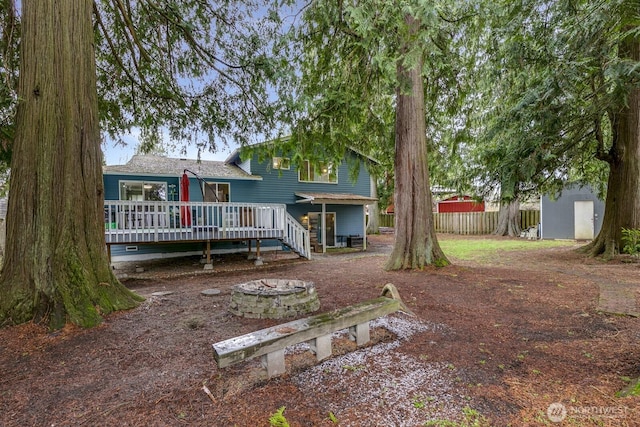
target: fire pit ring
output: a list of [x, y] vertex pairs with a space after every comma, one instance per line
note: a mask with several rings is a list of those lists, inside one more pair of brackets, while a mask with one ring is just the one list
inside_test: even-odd
[[320, 307], [318, 296], [313, 282], [299, 280], [279, 279], [260, 279], [236, 285], [233, 288], [229, 310], [232, 314], [248, 318], [262, 318], [277, 319], [296, 316], [317, 311]]

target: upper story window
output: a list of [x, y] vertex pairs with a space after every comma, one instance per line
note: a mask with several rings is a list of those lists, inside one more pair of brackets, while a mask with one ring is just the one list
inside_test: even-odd
[[166, 182], [133, 181], [120, 181], [120, 200], [143, 201], [167, 201], [167, 186]]
[[338, 183], [337, 171], [336, 167], [331, 163], [321, 163], [314, 167], [309, 161], [304, 161], [299, 170], [299, 180], [303, 182]]
[[230, 183], [208, 182], [205, 184], [203, 182], [203, 188], [206, 202], [230, 202]]
[[272, 162], [272, 168], [276, 170], [289, 170], [290, 168], [290, 160], [289, 158], [281, 157], [273, 157]]

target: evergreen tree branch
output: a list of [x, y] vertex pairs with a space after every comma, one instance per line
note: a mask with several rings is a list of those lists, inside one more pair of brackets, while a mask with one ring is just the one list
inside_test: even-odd
[[[118, 64], [121, 71], [125, 74], [132, 85], [134, 85], [148, 94], [159, 99], [175, 100], [174, 96], [168, 96], [161, 94], [154, 89], [152, 85], [148, 83], [135, 60], [134, 61], [139, 79], [136, 79], [127, 66], [123, 63], [122, 58], [118, 53], [113, 40], [103, 21], [99, 10], [94, 1], [94, 8], [93, 10], [95, 18], [102, 35], [105, 39], [112, 53], [114, 59]], [[130, 51], [132, 58], [135, 56], [135, 52]], [[133, 49], [132, 45], [128, 46]]]

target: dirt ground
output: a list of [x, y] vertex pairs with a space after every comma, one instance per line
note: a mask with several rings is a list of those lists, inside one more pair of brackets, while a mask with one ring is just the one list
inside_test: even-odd
[[[265, 255], [265, 265], [259, 268], [238, 256], [217, 257], [214, 270], [205, 272], [195, 258], [140, 264], [146, 272], [135, 273], [135, 266], [122, 264], [117, 271], [126, 285], [147, 298], [139, 308], [109, 316], [102, 326], [87, 331], [70, 326], [53, 334], [34, 324], [0, 329], [0, 426], [269, 426], [269, 418], [281, 407], [290, 426], [397, 426], [448, 425], [444, 420], [457, 421], [459, 425], [524, 426], [551, 425], [582, 426], [640, 426], [640, 397], [618, 398], [614, 394], [640, 375], [640, 320], [629, 316], [605, 314], [597, 310], [601, 284], [635, 286], [636, 309], [640, 304], [640, 264], [625, 258], [608, 263], [584, 258], [570, 248], [536, 249], [501, 253], [494, 261], [481, 264], [457, 261], [447, 268], [388, 273], [381, 268], [392, 245], [392, 235], [371, 236], [368, 252], [319, 255], [310, 261], [295, 259], [282, 253]], [[314, 281], [324, 312], [379, 296], [385, 283], [393, 283], [416, 317], [398, 313], [372, 323], [372, 344], [359, 349], [342, 334], [333, 338], [334, 356], [319, 364], [303, 345], [286, 352], [287, 374], [267, 381], [257, 359], [222, 369], [216, 367], [211, 346], [215, 342], [283, 322], [235, 317], [226, 310], [233, 285], [260, 278], [281, 278]], [[204, 289], [220, 289], [220, 295], [203, 296]], [[170, 295], [152, 296], [159, 291], [173, 291]]]

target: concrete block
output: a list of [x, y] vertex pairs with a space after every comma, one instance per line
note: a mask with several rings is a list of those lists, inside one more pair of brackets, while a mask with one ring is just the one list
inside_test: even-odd
[[365, 322], [351, 327], [349, 329], [351, 339], [356, 341], [357, 346], [363, 345], [370, 341], [369, 322]]
[[325, 359], [331, 356], [332, 352], [332, 346], [331, 335], [324, 335], [314, 339], [308, 342], [312, 352], [316, 354], [317, 360], [320, 361]]
[[262, 356], [262, 366], [266, 369], [268, 378], [271, 378], [285, 373], [286, 369], [285, 366], [284, 349], [280, 349], [266, 354]]

